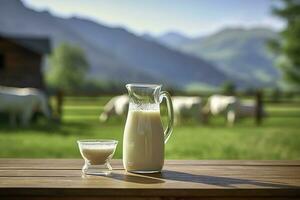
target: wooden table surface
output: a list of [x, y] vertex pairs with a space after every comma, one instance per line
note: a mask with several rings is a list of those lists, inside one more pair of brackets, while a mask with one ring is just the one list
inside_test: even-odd
[[162, 174], [143, 175], [128, 173], [124, 171], [122, 164], [120, 160], [113, 160], [112, 165], [114, 169], [112, 174], [108, 176], [95, 176], [81, 177], [82, 160], [72, 159], [0, 159], [0, 199], [41, 199], [98, 199], [102, 196], [102, 199], [138, 199], [142, 198], [151, 199], [262, 199], [300, 199], [300, 161], [198, 161], [194, 160], [166, 161]]

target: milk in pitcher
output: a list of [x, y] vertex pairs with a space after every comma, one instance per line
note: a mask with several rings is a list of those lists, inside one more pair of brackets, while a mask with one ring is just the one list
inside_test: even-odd
[[159, 110], [153, 110], [137, 111], [131, 110], [128, 114], [127, 120], [124, 133], [124, 140], [123, 149], [126, 153], [123, 159], [124, 165], [126, 166], [126, 170], [131, 171], [160, 171], [164, 163], [164, 133], [161, 121], [160, 114]]

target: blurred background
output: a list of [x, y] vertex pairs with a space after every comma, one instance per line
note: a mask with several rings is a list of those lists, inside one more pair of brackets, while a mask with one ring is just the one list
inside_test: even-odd
[[[0, 157], [20, 157], [59, 158], [80, 157], [75, 140], [92, 138], [118, 139], [119, 143], [115, 158], [122, 158], [122, 140], [128, 103], [123, 94], [127, 93], [125, 83], [154, 83], [163, 85], [163, 89], [169, 91], [173, 97], [176, 124], [173, 133], [166, 147], [166, 159], [300, 159], [300, 2], [296, 0], [254, 0], [250, 1], [230, 0], [184, 0], [147, 1], [129, 0], [95, 1], [90, 0], [0, 0]], [[162, 106], [162, 115], [166, 117], [166, 108]]]

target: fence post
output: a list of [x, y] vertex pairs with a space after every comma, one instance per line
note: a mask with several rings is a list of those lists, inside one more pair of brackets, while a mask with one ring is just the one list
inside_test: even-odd
[[263, 95], [261, 90], [257, 90], [255, 94], [256, 104], [255, 115], [255, 119], [256, 125], [261, 125], [263, 116]]
[[57, 104], [56, 111], [57, 115], [58, 113], [58, 117], [61, 121], [62, 118], [63, 106], [63, 97], [64, 95], [62, 90], [60, 89], [58, 89], [56, 93], [56, 106]]

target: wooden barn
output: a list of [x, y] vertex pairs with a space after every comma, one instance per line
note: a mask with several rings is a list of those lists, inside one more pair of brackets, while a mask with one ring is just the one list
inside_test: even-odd
[[2, 35], [0, 33], [0, 85], [4, 86], [23, 87], [31, 87], [40, 89], [45, 90], [45, 85], [42, 72], [42, 67], [45, 55], [50, 53], [50, 41], [46, 38], [25, 37]]

